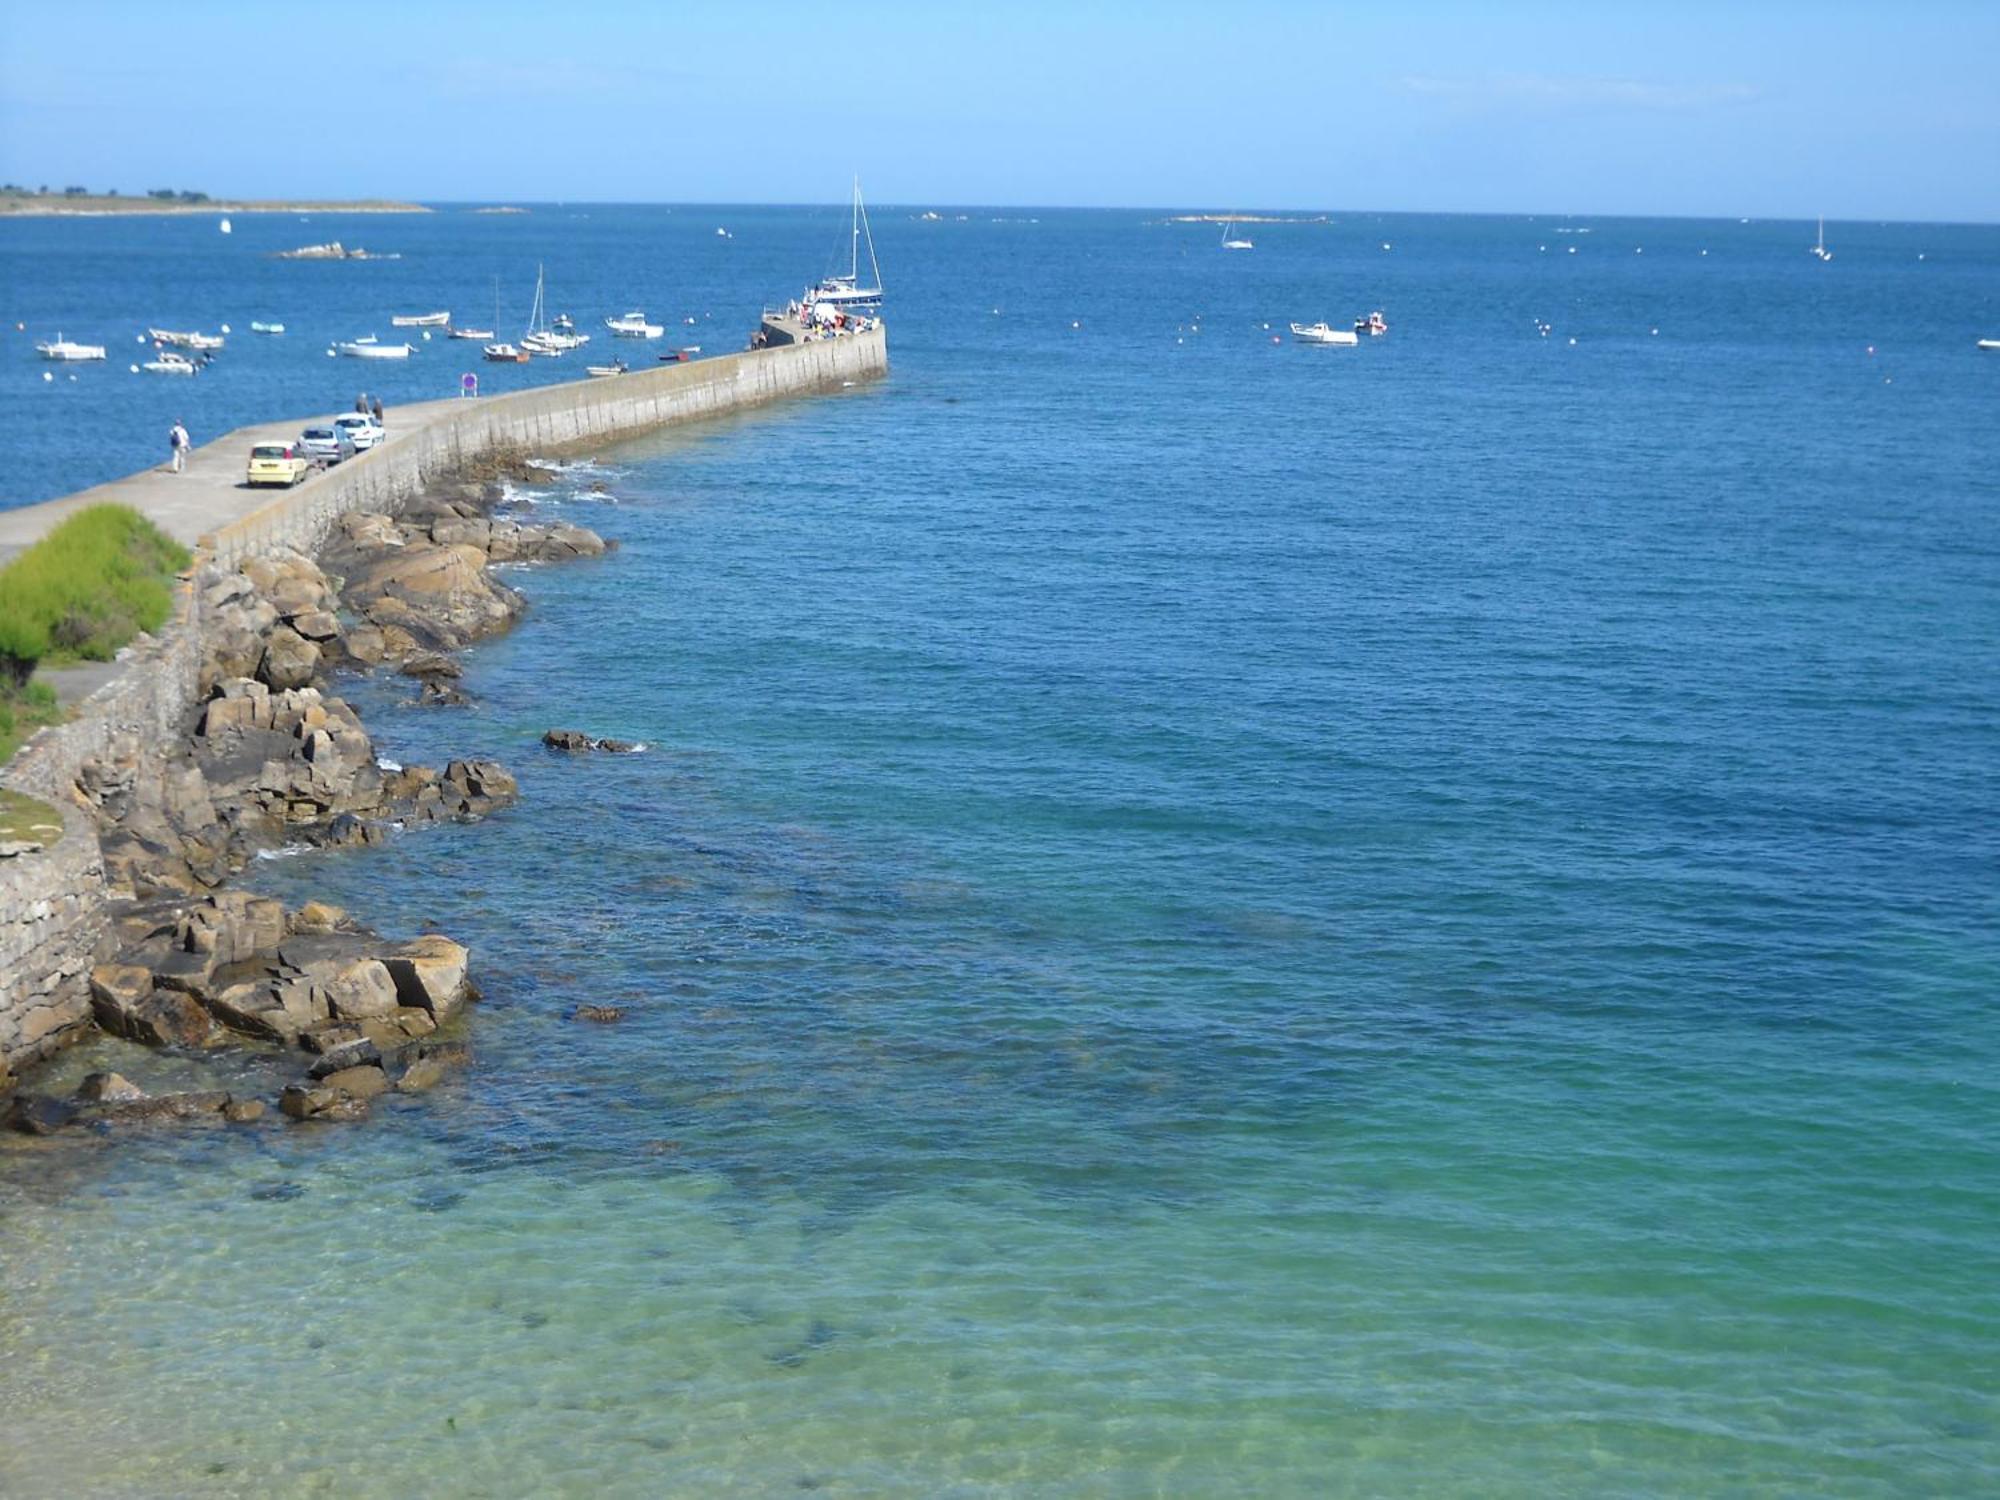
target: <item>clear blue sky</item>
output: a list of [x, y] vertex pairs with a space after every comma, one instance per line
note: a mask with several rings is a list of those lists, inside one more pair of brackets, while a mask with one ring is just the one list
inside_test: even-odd
[[0, 0], [0, 177], [36, 186], [197, 187], [218, 195], [388, 196], [440, 200], [837, 201], [855, 170], [876, 203], [1254, 207], [2000, 220], [2000, 1], [1517, 4], [1105, 3], [614, 3], [239, 3], [235, 0]]

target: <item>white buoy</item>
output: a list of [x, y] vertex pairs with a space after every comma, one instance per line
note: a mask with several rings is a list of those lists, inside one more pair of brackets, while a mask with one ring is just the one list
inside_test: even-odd
[[1571, 346], [1575, 346], [1577, 342], [1576, 337], [1570, 337], [1567, 343]]
[[231, 326], [227, 323], [220, 324], [220, 330], [222, 334], [227, 335], [231, 333]]
[[327, 357], [337, 357], [334, 349], [330, 348], [326, 351]]
[[1073, 320], [1072, 325], [1072, 329], [1080, 329], [1080, 321]]
[[52, 382], [53, 378], [53, 374], [50, 372], [44, 371], [42, 377], [45, 382]]
[[1571, 245], [1568, 249], [1568, 253], [1572, 255], [1577, 254], [1577, 247]]
[[1381, 249], [1384, 251], [1388, 251], [1392, 250], [1392, 244], [1389, 242], [1382, 242]]
[[129, 366], [131, 373], [140, 373], [140, 366], [135, 363]]
[[135, 336], [135, 341], [143, 345], [147, 342], [146, 335], [142, 334]]
[[422, 335], [423, 339], [427, 342], [431, 340], [431, 333], [427, 328]]
[[225, 235], [231, 234], [233, 231], [231, 222], [229, 218], [225, 217], [221, 219], [219, 227], [221, 233]]

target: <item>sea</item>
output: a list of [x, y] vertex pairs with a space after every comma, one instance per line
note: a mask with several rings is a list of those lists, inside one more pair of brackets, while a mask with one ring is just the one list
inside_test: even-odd
[[[320, 897], [397, 936], [436, 926], [474, 951], [473, 1065], [432, 1096], [385, 1100], [368, 1122], [10, 1143], [0, 1150], [0, 1493], [35, 1496], [1872, 1496], [2000, 1493], [2000, 360], [2000, 227], [1885, 224], [1797, 222], [1349, 214], [1249, 226], [1250, 252], [1174, 211], [873, 208], [893, 371], [882, 382], [576, 454], [513, 499], [617, 540], [605, 560], [510, 572], [530, 613], [466, 657], [469, 710], [412, 706], [400, 681], [345, 681], [386, 758], [496, 757], [521, 777], [520, 805], [479, 826], [406, 833], [382, 849], [260, 859], [245, 881], [291, 902]], [[125, 218], [0, 221], [0, 405], [6, 502], [34, 502], [159, 461], [176, 417], [203, 443], [246, 421], [424, 399], [578, 376], [577, 360], [483, 367], [437, 337], [398, 367], [328, 357], [328, 343], [441, 309], [518, 335], [537, 276], [584, 330], [639, 307], [699, 357], [742, 348], [759, 312], [847, 259], [848, 208], [531, 206], [512, 215]], [[227, 349], [192, 381], [132, 374], [144, 329], [231, 325]], [[186, 1061], [104, 1041], [64, 1056], [44, 1087], [109, 1066], [156, 1090], [191, 1077]], [[1383, 311], [1390, 331], [1350, 349], [1303, 346], [1287, 327]], [[642, 754], [560, 758], [539, 746], [550, 726], [644, 742]], [[44, 368], [31, 344], [58, 332], [112, 348], [105, 364]], [[271, 252], [335, 238], [397, 259], [298, 263]], [[614, 1026], [570, 1020], [580, 1003], [624, 1008]]]

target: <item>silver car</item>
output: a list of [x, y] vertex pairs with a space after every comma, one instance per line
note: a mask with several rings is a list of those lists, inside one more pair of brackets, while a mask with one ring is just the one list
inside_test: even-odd
[[313, 460], [322, 467], [329, 467], [354, 456], [357, 450], [351, 437], [342, 429], [334, 426], [316, 426], [303, 430], [299, 444]]

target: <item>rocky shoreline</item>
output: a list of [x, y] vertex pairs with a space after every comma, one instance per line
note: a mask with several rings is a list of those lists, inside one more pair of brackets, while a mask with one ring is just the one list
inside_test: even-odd
[[[227, 886], [259, 852], [303, 845], [330, 848], [377, 844], [399, 829], [479, 820], [514, 801], [518, 784], [500, 764], [468, 757], [435, 769], [383, 761], [353, 708], [333, 690], [335, 673], [400, 671], [426, 704], [463, 704], [456, 651], [514, 625], [526, 601], [489, 571], [493, 563], [550, 562], [602, 555], [608, 545], [592, 531], [564, 522], [531, 525], [494, 513], [504, 494], [498, 479], [538, 473], [520, 457], [503, 457], [410, 503], [400, 514], [349, 513], [317, 560], [284, 548], [195, 579], [205, 627], [198, 710], [181, 739], [164, 747], [124, 739], [84, 766], [74, 792], [95, 823], [113, 901], [111, 931], [89, 976], [94, 1023], [105, 1033], [193, 1058], [265, 1054], [276, 1099], [220, 1088], [149, 1096], [115, 1073], [93, 1073], [71, 1098], [19, 1090], [0, 1103], [0, 1123], [26, 1133], [194, 1121], [249, 1123], [272, 1102], [294, 1120], [357, 1120], [382, 1093], [429, 1089], [469, 1055], [454, 1026], [476, 994], [465, 947], [438, 933], [391, 941], [319, 901], [288, 912], [280, 902]], [[581, 737], [581, 748], [635, 748]]]

